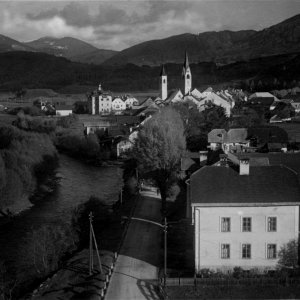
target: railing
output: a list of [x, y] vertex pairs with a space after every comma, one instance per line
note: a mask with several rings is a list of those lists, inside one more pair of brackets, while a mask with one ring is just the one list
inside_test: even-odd
[[294, 278], [267, 278], [263, 277], [259, 278], [242, 278], [238, 279], [230, 278], [229, 279], [223, 278], [193, 278], [177, 277], [172, 278], [166, 278], [166, 286], [195, 286], [199, 285], [214, 286], [228, 286], [251, 285], [273, 286], [282, 285], [286, 286], [289, 285], [300, 285], [300, 277]]

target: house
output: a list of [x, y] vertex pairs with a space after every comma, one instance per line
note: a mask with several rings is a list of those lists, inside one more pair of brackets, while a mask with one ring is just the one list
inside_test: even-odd
[[56, 106], [55, 110], [55, 114], [58, 116], [67, 116], [73, 113], [73, 111], [72, 106], [64, 105], [60, 105]]
[[[227, 131], [224, 129], [214, 129], [208, 133], [208, 138], [209, 148], [214, 151], [221, 149], [227, 154], [230, 152], [250, 152], [258, 150], [260, 148], [265, 147], [269, 145], [269, 151], [276, 149], [276, 151], [286, 151], [287, 146], [288, 138], [287, 132], [281, 128], [273, 126], [267, 127], [260, 127], [238, 128], [233, 128]], [[278, 147], [282, 147], [279, 149]]]
[[188, 202], [191, 206], [192, 220], [194, 227], [195, 269], [197, 274], [203, 269], [219, 270], [225, 272], [230, 271], [235, 267], [240, 267], [246, 270], [255, 268], [263, 271], [275, 269], [278, 261], [278, 252], [281, 246], [298, 237], [299, 233], [299, 218], [300, 190], [297, 176], [294, 171], [284, 166], [249, 166], [249, 159], [243, 157], [239, 162], [239, 168], [234, 168], [227, 165], [215, 166], [205, 166], [191, 175], [188, 187]]
[[126, 107], [126, 109], [130, 109], [134, 107], [132, 106], [137, 106], [139, 105], [139, 101], [135, 98], [131, 96], [127, 95], [126, 95], [123, 100], [124, 100]]
[[118, 157], [119, 157], [126, 153], [127, 152], [131, 149], [132, 149], [133, 145], [133, 144], [127, 137], [123, 137], [116, 145], [117, 158]]
[[295, 109], [295, 113], [299, 113], [300, 111], [300, 98], [296, 99], [295, 99], [291, 101], [291, 106]]
[[223, 107], [225, 110], [225, 112], [228, 117], [231, 115], [231, 111], [234, 106], [234, 101], [233, 101], [228, 98], [226, 98], [220, 94], [215, 93], [212, 88], [209, 88], [202, 92], [202, 99], [200, 99], [198, 104], [199, 110], [200, 111], [202, 111], [206, 109], [210, 103], [219, 106]]
[[208, 134], [208, 140], [209, 146], [207, 147], [214, 151], [219, 149], [222, 148], [223, 141], [225, 136], [226, 136], [227, 132], [225, 129], [212, 129]]
[[101, 84], [99, 84], [98, 90], [93, 92], [93, 94], [89, 97], [88, 104], [89, 102], [90, 113], [93, 115], [99, 114], [101, 115], [110, 113], [112, 109], [112, 95], [109, 93], [102, 90]]
[[122, 98], [120, 97], [115, 97], [112, 101], [112, 111], [116, 112], [114, 113], [119, 113], [125, 110], [126, 110], [126, 105]]

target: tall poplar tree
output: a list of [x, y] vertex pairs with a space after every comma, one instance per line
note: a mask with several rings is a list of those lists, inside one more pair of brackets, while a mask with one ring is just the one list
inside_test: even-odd
[[166, 214], [166, 200], [168, 191], [174, 182], [176, 177], [176, 173], [179, 169], [180, 159], [186, 148], [186, 140], [184, 134], [184, 125], [182, 120], [180, 114], [171, 107], [165, 107], [158, 112], [151, 118], [145, 122], [144, 126], [140, 132], [136, 141], [133, 153], [138, 163], [138, 167], [141, 172], [153, 179], [160, 191], [162, 202], [162, 210], [163, 214]]

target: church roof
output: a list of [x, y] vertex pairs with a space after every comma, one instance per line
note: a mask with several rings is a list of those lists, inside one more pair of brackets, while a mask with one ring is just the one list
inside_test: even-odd
[[167, 75], [165, 69], [164, 64], [162, 64], [161, 72], [160, 73], [160, 77], [165, 76]]
[[185, 75], [185, 74], [190, 67], [189, 66], [188, 55], [186, 50], [185, 55], [185, 60], [183, 66], [183, 75]]

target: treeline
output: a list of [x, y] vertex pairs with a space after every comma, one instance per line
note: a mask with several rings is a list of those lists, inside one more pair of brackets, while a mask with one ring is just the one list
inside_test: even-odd
[[52, 164], [57, 160], [57, 152], [49, 136], [43, 133], [30, 132], [26, 132], [15, 127], [10, 125], [0, 127], [0, 211], [5, 214], [13, 207], [22, 206], [22, 202], [24, 197], [28, 198], [35, 190], [37, 182], [37, 178], [43, 176], [48, 170], [44, 167], [44, 163], [48, 166], [53, 166], [56, 164]]
[[[129, 64], [118, 66], [96, 65], [91, 65], [72, 62], [64, 58], [56, 57], [42, 53], [18, 52], [0, 53], [0, 89], [5, 90], [15, 90], [20, 87], [27, 88], [50, 88], [58, 90], [66, 86], [73, 85], [98, 85], [100, 81], [104, 86], [106, 90], [119, 91], [145, 91], [158, 89], [158, 77], [160, 73], [160, 66], [138, 66], [133, 64]], [[258, 58], [246, 61], [242, 61], [222, 66], [217, 65], [215, 62], [204, 62], [196, 64], [191, 64], [191, 68], [193, 77], [193, 86], [199, 88], [210, 86], [226, 87], [230, 86], [239, 87], [249, 90], [267, 90], [278, 89], [298, 85], [300, 78], [300, 54], [285, 54]], [[168, 76], [168, 83], [169, 89], [182, 88], [183, 81], [181, 77], [182, 65], [178, 64], [166, 63], [166, 69]]]

